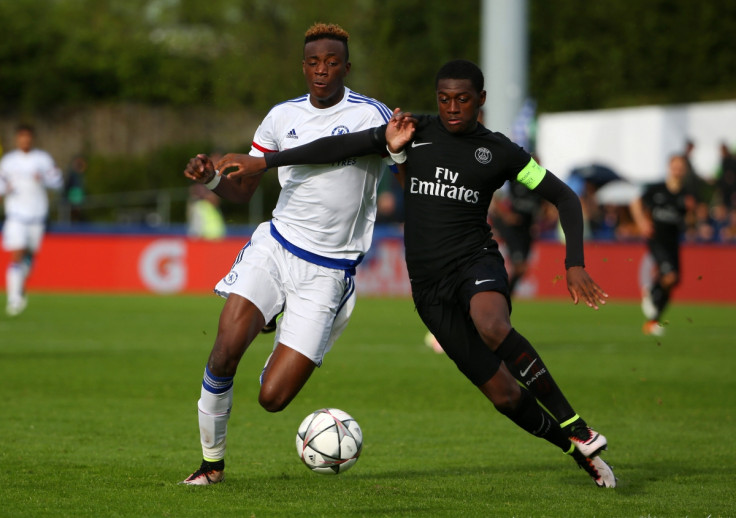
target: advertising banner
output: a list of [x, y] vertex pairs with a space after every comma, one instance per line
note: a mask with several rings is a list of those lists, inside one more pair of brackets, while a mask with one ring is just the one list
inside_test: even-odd
[[[216, 241], [195, 240], [177, 236], [145, 236], [48, 234], [36, 259], [28, 284], [28, 290], [67, 292], [116, 293], [210, 293], [217, 281], [227, 274], [237, 254], [247, 241], [245, 237], [234, 237]], [[736, 276], [733, 269], [736, 264], [736, 247], [712, 245], [684, 245], [682, 249], [682, 280], [674, 295], [678, 300], [713, 302], [736, 302]], [[614, 299], [627, 300], [640, 298], [642, 286], [647, 284], [652, 275], [652, 263], [642, 243], [609, 243], [587, 242], [586, 247], [586, 270]], [[384, 235], [375, 239], [371, 251], [358, 269], [356, 284], [360, 296], [410, 297], [410, 287], [403, 256], [403, 242], [400, 236]], [[564, 266], [564, 245], [552, 242], [538, 242], [533, 246], [528, 273], [519, 284], [516, 296], [520, 298], [568, 298]], [[9, 255], [0, 256], [0, 271], [5, 271]], [[0, 275], [0, 286], [4, 288], [6, 275]]]

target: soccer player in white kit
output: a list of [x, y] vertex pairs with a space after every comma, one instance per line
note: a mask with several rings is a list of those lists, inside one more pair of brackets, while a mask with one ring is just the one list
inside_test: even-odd
[[[376, 155], [316, 166], [292, 166], [279, 168], [280, 195], [271, 221], [259, 225], [225, 277], [217, 285], [214, 292], [227, 298], [220, 317], [217, 336], [206, 366], [198, 407], [203, 460], [200, 468], [182, 482], [191, 485], [208, 485], [223, 481], [227, 425], [233, 398], [233, 380], [239, 361], [253, 339], [272, 318], [284, 310], [275, 335], [275, 347], [262, 372], [258, 401], [268, 412], [280, 412], [295, 397], [346, 326], [355, 303], [354, 272], [371, 243], [376, 211], [377, 183], [390, 162]], [[274, 106], [256, 131], [250, 154], [256, 156], [291, 148], [330, 135], [362, 130], [388, 122], [391, 112], [384, 104], [354, 92], [343, 85], [350, 68], [346, 32], [337, 25], [314, 24], [305, 34], [303, 69], [310, 93]], [[222, 174], [237, 155], [226, 155], [217, 165], [219, 172], [204, 154], [190, 160], [184, 175], [206, 185], [230, 201], [248, 202], [261, 177], [233, 180]]]
[[49, 204], [46, 189], [60, 190], [63, 185], [63, 177], [48, 152], [33, 148], [34, 130], [30, 125], [19, 125], [16, 131], [16, 149], [4, 155], [0, 161], [0, 196], [4, 196], [5, 219], [2, 230], [3, 248], [12, 255], [6, 271], [7, 315], [14, 316], [19, 314], [26, 308], [25, 286], [31, 267], [34, 256], [40, 248]]

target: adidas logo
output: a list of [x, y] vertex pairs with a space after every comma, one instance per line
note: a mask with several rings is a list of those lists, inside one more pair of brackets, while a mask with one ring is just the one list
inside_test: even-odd
[[287, 133], [286, 138], [289, 138], [298, 139], [295, 129], [292, 129]]

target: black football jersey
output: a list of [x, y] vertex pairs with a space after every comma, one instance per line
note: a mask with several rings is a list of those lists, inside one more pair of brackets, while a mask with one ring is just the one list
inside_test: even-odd
[[647, 187], [642, 196], [642, 203], [650, 210], [654, 228], [653, 240], [671, 243], [679, 241], [680, 234], [684, 229], [687, 210], [686, 202], [687, 194], [684, 189], [677, 193], [673, 193], [668, 190], [665, 182], [660, 182]]
[[487, 219], [487, 211], [494, 192], [508, 180], [513, 179], [529, 164], [532, 156], [501, 133], [493, 132], [479, 124], [473, 132], [456, 136], [444, 129], [438, 116], [419, 116], [413, 141], [405, 147], [407, 156], [404, 192], [406, 210], [405, 231], [406, 258], [409, 275], [413, 283], [424, 283], [443, 276], [460, 267], [485, 248], [498, 246], [492, 238]]

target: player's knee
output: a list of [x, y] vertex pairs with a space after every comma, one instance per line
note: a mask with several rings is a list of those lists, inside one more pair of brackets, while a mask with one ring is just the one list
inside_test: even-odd
[[491, 349], [496, 350], [506, 337], [511, 330], [511, 326], [509, 322], [502, 318], [489, 318], [484, 320], [480, 323], [476, 323], [476, 328], [482, 339]]
[[290, 399], [283, 394], [276, 390], [270, 390], [262, 385], [258, 398], [259, 404], [267, 411], [273, 413], [279, 412], [283, 410], [288, 406]]

